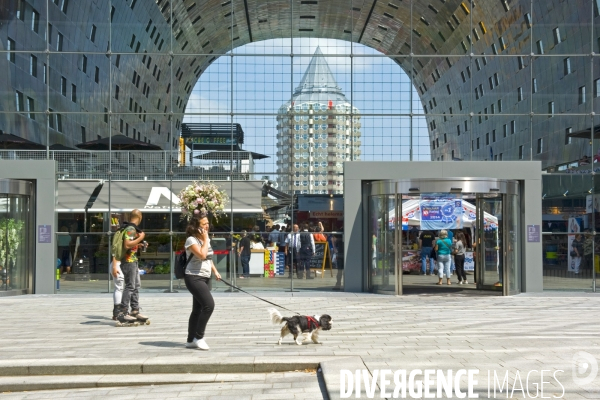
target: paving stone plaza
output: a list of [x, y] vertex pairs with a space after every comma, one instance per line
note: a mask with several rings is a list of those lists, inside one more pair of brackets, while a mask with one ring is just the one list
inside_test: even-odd
[[[502, 382], [508, 371], [508, 379], [501, 394], [497, 389], [496, 398], [507, 398], [522, 399], [541, 395], [540, 370], [546, 370], [543, 396], [570, 399], [594, 399], [600, 397], [600, 378], [582, 385], [576, 384], [593, 372], [593, 363], [573, 375], [574, 358], [584, 352], [595, 360], [600, 359], [600, 341], [597, 322], [600, 318], [600, 298], [591, 294], [553, 293], [500, 297], [470, 292], [469, 294], [455, 293], [398, 297], [366, 294], [310, 292], [292, 293], [252, 293], [301, 314], [329, 313], [334, 318], [334, 329], [320, 335], [321, 344], [294, 345], [289, 336], [280, 347], [276, 345], [279, 329], [268, 321], [268, 304], [242, 293], [214, 293], [216, 306], [207, 329], [206, 339], [211, 351], [188, 350], [184, 346], [191, 299], [189, 294], [141, 294], [141, 305], [151, 319], [152, 325], [118, 329], [110, 319], [112, 306], [110, 294], [11, 297], [0, 299], [2, 310], [0, 346], [0, 398], [13, 399], [98, 398], [162, 398], [241, 399], [340, 398], [341, 370], [367, 370], [373, 375], [379, 371], [416, 370], [479, 370], [473, 392], [481, 398], [493, 398], [493, 384], [488, 383], [488, 370]], [[361, 398], [368, 398], [363, 381]], [[407, 392], [405, 398], [421, 398]], [[393, 395], [393, 380], [387, 391]], [[373, 398], [381, 398], [377, 388]], [[467, 383], [462, 379], [463, 390]]]

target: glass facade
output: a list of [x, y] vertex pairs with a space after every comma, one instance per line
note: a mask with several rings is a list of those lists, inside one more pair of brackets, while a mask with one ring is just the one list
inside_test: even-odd
[[[68, 236], [73, 275], [82, 280], [64, 280], [60, 290], [104, 291], [108, 284], [108, 246], [117, 222], [123, 222], [132, 208], [142, 208], [150, 248], [143, 261], [148, 274], [141, 283], [145, 289], [173, 290], [173, 283], [164, 272], [173, 261], [172, 251], [179, 251], [185, 224], [180, 221], [177, 204], [167, 200], [193, 180], [216, 180], [232, 199], [227, 215], [213, 225], [225, 258], [219, 265], [234, 282], [241, 268], [232, 251], [242, 230], [266, 231], [265, 225], [307, 223], [316, 228], [319, 219], [331, 237], [322, 266], [314, 281], [282, 280], [283, 275], [256, 272], [244, 286], [278, 289], [331, 288], [341, 284], [335, 269], [341, 270], [341, 211], [335, 200], [343, 195], [343, 161], [396, 161], [540, 160], [544, 171], [542, 197], [545, 289], [591, 289], [595, 282], [597, 217], [595, 175], [600, 154], [597, 137], [600, 87], [600, 11], [596, 0], [491, 0], [485, 3], [466, 0], [388, 2], [271, 0], [226, 1], [108, 0], [81, 2], [61, 0], [13, 0], [0, 15], [0, 65], [6, 73], [0, 85], [0, 130], [46, 146], [47, 150], [0, 149], [0, 159], [57, 159], [59, 195], [57, 205], [60, 235]], [[318, 48], [338, 88], [314, 80], [300, 105], [293, 102]], [[161, 182], [153, 186], [140, 186], [137, 200], [121, 201], [131, 182]], [[66, 189], [65, 182], [95, 181], [86, 190]], [[132, 149], [114, 144], [120, 136], [142, 142]], [[104, 150], [77, 145], [110, 138]], [[164, 187], [156, 204], [149, 200], [152, 187]], [[188, 124], [203, 124], [204, 133], [187, 133]], [[94, 188], [101, 182], [102, 207], [93, 199]], [[202, 145], [186, 145], [190, 138], [197, 138]], [[161, 150], [142, 150], [143, 145], [156, 145]], [[62, 206], [66, 196], [78, 204]], [[257, 184], [251, 188], [237, 184], [241, 181]]]

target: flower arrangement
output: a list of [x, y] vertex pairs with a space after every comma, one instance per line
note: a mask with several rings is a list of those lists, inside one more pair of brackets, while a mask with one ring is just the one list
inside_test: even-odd
[[218, 220], [218, 215], [224, 212], [226, 203], [228, 199], [227, 195], [216, 184], [209, 182], [201, 183], [195, 181], [183, 189], [179, 194], [182, 217], [180, 218], [189, 220], [195, 215], [212, 213]]

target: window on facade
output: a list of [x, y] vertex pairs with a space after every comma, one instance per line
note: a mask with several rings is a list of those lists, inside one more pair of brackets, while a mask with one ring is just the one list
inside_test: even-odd
[[496, 140], [496, 130], [494, 130], [496, 129], [492, 130], [492, 142], [495, 142]]
[[573, 139], [569, 136], [572, 132], [572, 128], [570, 127], [565, 129], [565, 144], [571, 144], [572, 140]]
[[59, 32], [58, 31], [57, 42], [57, 51], [63, 51], [63, 46], [64, 36]]
[[560, 31], [558, 27], [557, 27], [553, 29], [553, 33], [555, 45], [556, 45], [562, 42], [561, 38]]
[[30, 55], [30, 66], [29, 70], [31, 76], [36, 77], [37, 77], [37, 57], [33, 55]]
[[583, 87], [579, 87], [579, 92], [578, 90], [579, 98], [579, 103], [580, 105], [585, 103], [586, 101], [586, 90], [585, 86], [581, 86]]
[[490, 136], [489, 132], [487, 133], [486, 134], [486, 145], [489, 145], [490, 143]]
[[537, 93], [537, 80], [538, 79], [534, 78], [532, 80], [532, 93]]
[[477, 138], [476, 141], [476, 149], [480, 149], [480, 138]]
[[81, 126], [81, 141], [82, 143], [86, 142], [86, 128], [83, 126]]
[[511, 130], [511, 135], [516, 133], [516, 124], [515, 120], [512, 120], [510, 124]]
[[35, 120], [35, 113], [34, 99], [30, 98], [32, 97], [27, 97], [27, 105], [29, 116], [30, 119]]
[[520, 70], [524, 68], [525, 68], [524, 58], [521, 56], [520, 56], [517, 58], [518, 62], [518, 69]]
[[115, 99], [118, 100], [119, 98], [119, 93], [120, 89], [119, 85], [116, 85], [115, 92]]
[[83, 73], [87, 73], [87, 56], [83, 55], [82, 58], [82, 64], [81, 68]]
[[479, 70], [480, 72], [481, 68], [480, 64], [479, 59], [475, 59], [475, 62], [476, 66], [478, 72]]
[[523, 91], [522, 87], [518, 87], [517, 92], [517, 101], [519, 102], [523, 100]]
[[31, 27], [32, 31], [36, 32], [34, 33], [39, 33], [39, 18], [40, 20], [39, 13], [35, 10], [32, 11]]
[[523, 158], [523, 147], [525, 146], [521, 145], [519, 147], [518, 159], [522, 160]]
[[537, 154], [538, 154], [542, 153], [543, 149], [543, 138], [538, 138], [537, 141]]
[[69, 0], [62, 0], [61, 5], [61, 10], [65, 15], [67, 12]]
[[530, 29], [531, 27], [531, 17], [530, 13], [526, 13], [524, 16], [524, 18], [527, 28]]
[[15, 41], [10, 38], [8, 38], [7, 41], [7, 58], [9, 62], [15, 63], [15, 52], [14, 54], [15, 46]]
[[77, 100], [77, 89], [75, 84], [72, 84], [71, 87], [72, 88], [71, 97], [72, 102], [76, 102]]
[[25, 1], [23, 0], [18, 0], [17, 8], [16, 10], [16, 14], [17, 18], [24, 22], [25, 18]]
[[56, 122], [55, 124], [56, 115], [54, 114], [54, 110], [50, 108], [49, 111], [48, 120], [48, 124], [49, 128], [54, 129], [56, 129]]
[[568, 57], [563, 60], [563, 64], [564, 74], [565, 76], [570, 74], [571, 72], [571, 67], [570, 58]]
[[65, 77], [61, 77], [61, 94], [66, 97], [67, 95], [67, 81]]
[[99, 67], [95, 67], [95, 82], [98, 83], [99, 83]]
[[500, 50], [502, 51], [506, 49], [506, 43], [503, 37], [499, 37]]
[[543, 44], [542, 40], [538, 40], [536, 43], [537, 47], [537, 50], [538, 54], [543, 55], [544, 53]]
[[498, 53], [497, 47], [495, 43], [494, 42], [491, 46], [492, 51], [494, 55], [497, 55]]
[[62, 117], [62, 115], [60, 114], [56, 114], [56, 122], [57, 128], [56, 128], [58, 132], [63, 132]]
[[92, 25], [90, 33], [90, 40], [93, 42], [95, 42], [96, 36], [97, 27], [93, 24]]

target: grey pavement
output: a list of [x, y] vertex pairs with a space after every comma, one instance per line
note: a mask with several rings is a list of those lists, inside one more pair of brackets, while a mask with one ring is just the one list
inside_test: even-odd
[[[340, 398], [340, 369], [367, 369], [373, 376], [378, 370], [480, 369], [476, 388], [481, 398], [487, 398], [488, 372], [502, 377], [506, 372], [512, 389], [519, 380], [533, 392], [535, 381], [540, 382], [539, 372], [531, 372], [529, 383], [524, 379], [529, 371], [550, 370], [557, 374], [558, 380], [547, 379], [544, 396], [571, 399], [600, 398], [600, 377], [587, 384], [577, 384], [573, 377], [573, 359], [580, 351], [600, 360], [600, 296], [593, 294], [548, 293], [532, 296], [498, 297], [475, 293], [465, 294], [457, 293], [414, 295], [400, 297], [368, 294], [315, 292], [253, 293], [302, 314], [328, 313], [334, 318], [334, 329], [320, 335], [321, 344], [294, 345], [289, 336], [280, 347], [276, 345], [279, 329], [268, 321], [268, 304], [242, 293], [214, 293], [216, 307], [207, 329], [206, 339], [211, 351], [188, 350], [184, 346], [191, 301], [190, 294], [142, 294], [141, 303], [145, 313], [151, 317], [151, 325], [118, 329], [111, 320], [112, 299], [109, 294], [40, 295], [0, 298], [2, 313], [0, 320], [0, 389], [17, 388], [15, 382], [31, 383], [30, 390], [43, 389], [42, 381], [49, 375], [65, 383], [54, 391], [14, 392], [5, 395], [10, 398], [59, 397], [104, 398], [131, 390], [127, 398], [161, 397], [157, 391], [167, 390], [169, 396], [207, 398], [203, 391], [215, 391], [213, 395], [255, 398], [278, 394], [275, 386], [305, 382], [312, 398]], [[191, 374], [185, 382], [175, 385], [173, 375], [183, 373]], [[288, 388], [279, 398], [307, 395]], [[217, 381], [218, 374], [237, 374], [228, 377], [228, 384]], [[112, 393], [98, 383], [119, 387]], [[300, 376], [285, 376], [286, 371], [299, 371]], [[323, 369], [321, 382], [314, 371], [319, 367]], [[526, 398], [518, 389], [511, 398]], [[258, 380], [263, 386], [243, 387]], [[82, 388], [74, 383], [86, 381], [89, 386]]]

